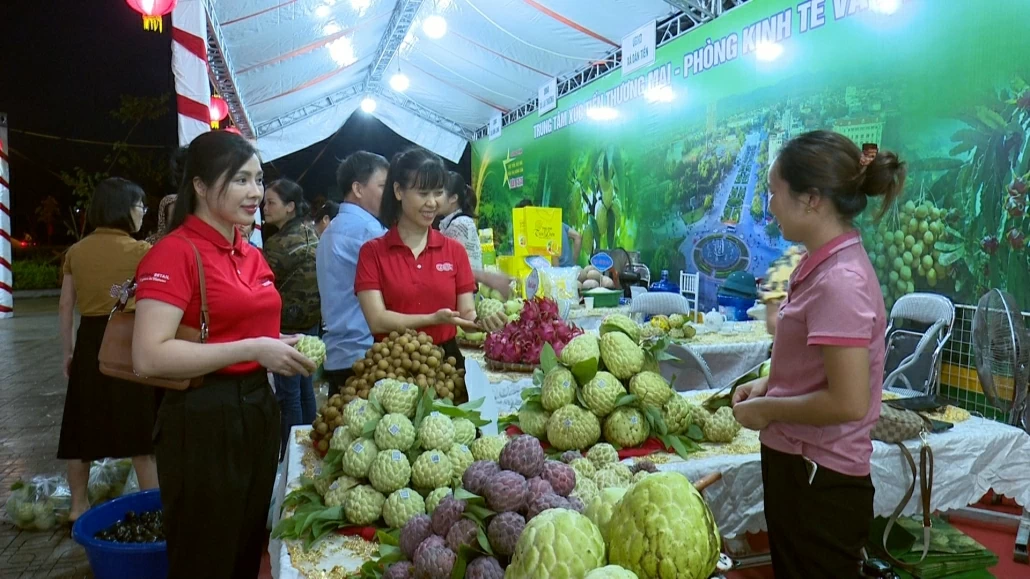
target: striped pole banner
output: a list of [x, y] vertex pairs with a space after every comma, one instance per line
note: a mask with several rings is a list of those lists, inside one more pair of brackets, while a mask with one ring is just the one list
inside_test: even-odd
[[9, 151], [7, 117], [6, 113], [0, 113], [0, 319], [13, 317], [12, 233], [10, 208], [11, 204], [10, 187], [10, 177], [8, 151]]

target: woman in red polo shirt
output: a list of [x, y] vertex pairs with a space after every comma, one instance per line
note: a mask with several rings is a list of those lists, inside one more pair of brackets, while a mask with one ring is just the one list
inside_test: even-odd
[[[267, 380], [266, 369], [282, 375], [309, 374], [315, 366], [291, 346], [296, 340], [280, 338], [281, 301], [270, 270], [260, 252], [241, 237], [236, 226], [252, 223], [263, 197], [262, 170], [255, 148], [240, 136], [216, 130], [197, 137], [189, 146], [184, 175], [168, 232], [143, 259], [137, 271], [137, 304], [132, 361], [139, 374], [175, 378], [206, 377], [201, 388], [165, 392], [154, 431], [159, 480], [161, 487], [171, 578], [218, 577], [252, 578], [257, 575], [265, 538], [265, 526], [279, 454], [279, 408]], [[180, 324], [200, 328], [201, 290], [206, 294], [210, 321], [206, 343], [198, 344], [174, 338]], [[199, 252], [203, 268], [203, 279], [196, 263], [194, 248]]]
[[[433, 229], [432, 225], [444, 198], [444, 186], [448, 173], [441, 159], [431, 152], [417, 148], [396, 156], [392, 161], [388, 174], [379, 217], [388, 230], [384, 236], [366, 243], [360, 250], [355, 281], [355, 291], [371, 332], [379, 338], [393, 331], [416, 329], [426, 333], [451, 356], [463, 362], [455, 340], [457, 326], [472, 329], [478, 328], [474, 298], [476, 284], [467, 253], [462, 245]], [[482, 320], [483, 329], [494, 331], [503, 326], [501, 318]]]
[[827, 577], [843, 579], [861, 577], [861, 558], [873, 518], [873, 487], [870, 475], [871, 431], [880, 414], [885, 345], [886, 312], [880, 285], [852, 220], [866, 208], [870, 197], [882, 197], [881, 216], [904, 188], [905, 166], [894, 153], [881, 152], [866, 162], [857, 146], [841, 134], [817, 130], [789, 141], [780, 152], [769, 175], [770, 208], [787, 240], [802, 243], [807, 251], [792, 275], [778, 315], [769, 376], [739, 387], [734, 394], [734, 415], [744, 427], [761, 431], [764, 502], [774, 569], [777, 579]]

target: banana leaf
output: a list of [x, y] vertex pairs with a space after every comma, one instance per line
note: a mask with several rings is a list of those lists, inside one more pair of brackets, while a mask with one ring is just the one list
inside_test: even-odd
[[[953, 578], [958, 574], [985, 571], [999, 562], [995, 554], [939, 517], [933, 517], [929, 552], [923, 561], [919, 562], [923, 546], [922, 533], [923, 533], [921, 517], [900, 517], [887, 539], [887, 547], [894, 558], [908, 565], [907, 576], [923, 579]], [[888, 519], [877, 517], [870, 530], [869, 543], [875, 553], [884, 555], [882, 540]]]

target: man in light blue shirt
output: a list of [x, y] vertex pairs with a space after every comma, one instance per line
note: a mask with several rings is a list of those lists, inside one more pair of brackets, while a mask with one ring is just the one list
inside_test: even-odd
[[389, 164], [383, 156], [359, 150], [343, 161], [337, 171], [337, 182], [345, 197], [337, 215], [326, 229], [319, 241], [316, 260], [316, 270], [325, 330], [323, 338], [326, 345], [327, 358], [324, 364], [326, 378], [337, 391], [343, 390], [347, 379], [353, 375], [351, 368], [373, 344], [373, 337], [368, 327], [354, 291], [354, 286], [359, 250], [365, 242], [382, 236], [387, 231], [377, 220]]

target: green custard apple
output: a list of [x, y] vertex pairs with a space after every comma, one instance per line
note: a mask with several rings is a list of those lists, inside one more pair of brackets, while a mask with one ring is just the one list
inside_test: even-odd
[[518, 539], [511, 562], [505, 574], [506, 579], [579, 579], [589, 572], [605, 565], [605, 546], [600, 531], [586, 516], [571, 510], [558, 508], [544, 511], [529, 521]]
[[582, 334], [572, 339], [563, 349], [559, 358], [560, 362], [569, 368], [573, 368], [578, 364], [587, 360], [600, 358], [600, 352], [597, 338], [591, 334]]
[[454, 426], [454, 442], [458, 444], [470, 445], [475, 440], [477, 433], [476, 427], [471, 420], [464, 418], [453, 418], [452, 422]]
[[339, 426], [334, 431], [330, 444], [330, 449], [333, 450], [343, 451], [354, 441], [354, 437], [351, 436], [346, 426]]
[[452, 488], [446, 487], [442, 487], [440, 488], [436, 488], [429, 492], [425, 499], [426, 514], [431, 515], [439, 504], [442, 499], [453, 494]]
[[621, 380], [627, 380], [640, 372], [644, 363], [644, 350], [625, 334], [620, 332], [612, 332], [603, 335], [600, 340], [600, 350], [601, 358], [609, 372]]
[[382, 450], [396, 449], [406, 453], [414, 443], [416, 436], [415, 428], [407, 417], [399, 413], [391, 413], [384, 416], [378, 423], [374, 433], [374, 439], [378, 448]]
[[650, 475], [630, 488], [616, 507], [609, 524], [611, 529], [618, 529], [618, 540], [610, 543], [609, 562], [633, 572], [639, 577], [648, 578], [707, 579], [716, 569], [721, 546], [719, 533], [712, 513], [701, 495], [682, 474], [670, 472], [663, 472]]
[[671, 328], [675, 329], [679, 329], [683, 327], [688, 321], [685, 315], [679, 314], [672, 314], [669, 318], [669, 323]]
[[363, 526], [372, 524], [380, 518], [385, 501], [384, 495], [369, 485], [360, 485], [349, 490], [345, 495], [342, 505], [346, 519], [352, 524]]
[[601, 490], [586, 503], [586, 507], [584, 514], [598, 527], [601, 532], [606, 545], [610, 546], [610, 528], [609, 523], [615, 509], [620, 501], [627, 491], [626, 487], [612, 487]]
[[416, 488], [425, 489], [433, 489], [450, 486], [453, 475], [453, 467], [446, 453], [436, 449], [423, 452], [416, 460], [412, 466], [411, 481]]
[[467, 469], [475, 460], [474, 456], [467, 445], [455, 443], [447, 450], [447, 455], [451, 463], [453, 484], [460, 487], [464, 473]]
[[364, 438], [355, 441], [344, 451], [341, 460], [341, 470], [347, 475], [356, 478], [366, 478], [370, 468], [377, 455], [379, 450], [373, 440]]
[[613, 565], [610, 565], [594, 570], [585, 575], [584, 579], [638, 579], [636, 574], [621, 567]]
[[520, 408], [518, 415], [519, 428], [525, 433], [535, 437], [539, 439], [546, 440], [547, 423], [550, 417], [551, 413], [543, 410], [537, 410], [526, 408]]
[[446, 416], [438, 413], [434, 413], [424, 418], [418, 430], [418, 438], [420, 447], [426, 450], [442, 450], [446, 451], [454, 443], [455, 435], [455, 428], [452, 420]]
[[615, 332], [623, 333], [635, 343], [640, 342], [640, 326], [629, 317], [622, 314], [611, 314], [604, 319], [600, 327], [600, 335], [604, 335]]
[[508, 441], [507, 435], [503, 434], [487, 436], [476, 439], [469, 447], [473, 455], [476, 460], [486, 460], [499, 461], [501, 452]]
[[604, 468], [597, 471], [593, 479], [599, 489], [602, 490], [610, 488], [624, 488], [629, 486], [629, 482], [623, 480], [621, 476], [615, 470], [608, 468]]
[[576, 393], [576, 383], [572, 373], [566, 368], [562, 366], [556, 366], [545, 375], [541, 389], [541, 404], [547, 412], [552, 412], [574, 401]]
[[324, 494], [324, 501], [327, 507], [331, 507], [342, 506], [347, 493], [353, 488], [359, 485], [359, 480], [345, 476], [341, 476], [328, 485]]
[[378, 421], [382, 417], [375, 407], [366, 400], [359, 398], [354, 398], [344, 409], [344, 421], [352, 437], [359, 438], [362, 434], [366, 423], [370, 421]]
[[570, 497], [575, 497], [585, 504], [587, 504], [592, 498], [598, 494], [600, 490], [599, 488], [592, 478], [577, 475], [575, 486], [573, 490], [570, 494]]
[[689, 400], [682, 396], [676, 395], [672, 395], [662, 407], [662, 415], [670, 434], [680, 434], [685, 432], [692, 423], [692, 419], [695, 411], [691, 410], [695, 407]]
[[376, 456], [369, 470], [368, 477], [369, 482], [377, 491], [386, 494], [407, 486], [410, 480], [412, 470], [406, 455], [398, 449], [380, 451]]
[[326, 358], [326, 347], [323, 341], [319, 338], [315, 336], [303, 335], [295, 345], [296, 349], [315, 364], [316, 367], [322, 365]]
[[622, 448], [633, 448], [641, 445], [650, 435], [649, 428], [644, 416], [638, 409], [627, 406], [618, 408], [606, 418], [604, 423], [605, 439]]
[[419, 515], [426, 515], [425, 501], [420, 494], [409, 488], [401, 488], [391, 493], [387, 498], [382, 509], [383, 518], [388, 527], [395, 529], [401, 529], [411, 519]]
[[590, 460], [597, 468], [602, 468], [610, 464], [614, 464], [619, 462], [618, 452], [613, 445], [606, 443], [597, 443], [590, 448], [586, 454], [586, 458]]
[[730, 407], [721, 407], [714, 414], [710, 416], [703, 428], [705, 440], [716, 443], [727, 443], [732, 442], [741, 429], [741, 425], [736, 420]]
[[619, 398], [627, 393], [624, 386], [614, 375], [608, 372], [600, 371], [582, 388], [583, 399], [588, 409], [601, 419], [613, 411]]
[[636, 395], [644, 405], [660, 408], [672, 397], [674, 393], [668, 382], [659, 374], [654, 372], [643, 371], [631, 378], [629, 386], [630, 393]]
[[551, 446], [559, 450], [584, 450], [597, 442], [601, 433], [600, 422], [594, 414], [573, 404], [569, 404], [558, 409], [552, 414], [548, 422], [547, 437]]
[[381, 405], [387, 413], [400, 414], [410, 419], [414, 417], [417, 409], [418, 401], [420, 396], [418, 387], [413, 384], [393, 380], [387, 381], [378, 397]]
[[592, 478], [596, 472], [597, 468], [594, 462], [586, 458], [577, 458], [569, 463], [577, 475], [577, 480], [580, 478]]
[[505, 308], [503, 303], [496, 299], [489, 298], [485, 299], [479, 300], [476, 306], [477, 319], [485, 319], [505, 312]]

